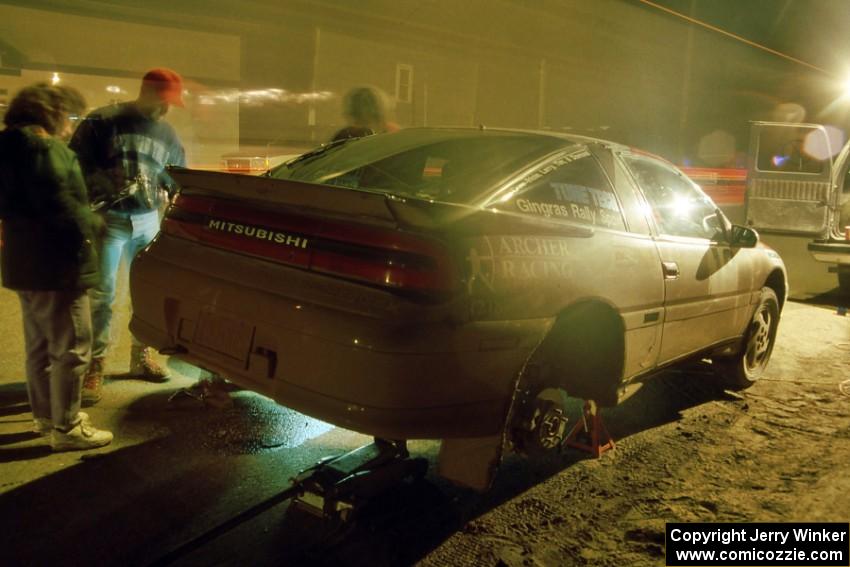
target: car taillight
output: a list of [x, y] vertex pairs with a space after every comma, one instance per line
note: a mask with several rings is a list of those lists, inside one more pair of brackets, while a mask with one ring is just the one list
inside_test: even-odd
[[442, 242], [428, 236], [336, 220], [311, 218], [253, 209], [241, 204], [203, 197], [179, 195], [168, 211], [162, 225], [163, 232], [175, 236], [285, 264], [403, 292], [435, 294], [446, 294], [455, 290], [460, 283], [449, 250]]

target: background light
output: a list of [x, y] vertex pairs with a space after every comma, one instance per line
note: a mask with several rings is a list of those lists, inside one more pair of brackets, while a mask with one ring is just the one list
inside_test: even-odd
[[820, 130], [815, 130], [809, 133], [804, 139], [803, 148], [804, 153], [818, 160], [825, 160], [836, 155], [844, 145], [844, 136], [843, 131], [836, 127], [832, 126], [825, 126], [826, 136]]

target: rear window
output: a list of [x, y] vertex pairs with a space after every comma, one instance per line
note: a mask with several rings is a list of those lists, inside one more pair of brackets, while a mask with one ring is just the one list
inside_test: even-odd
[[270, 173], [274, 177], [352, 188], [373, 190], [406, 196], [458, 203], [470, 203], [524, 168], [571, 142], [556, 138], [516, 133], [502, 133], [470, 132], [446, 134], [425, 131], [421, 133], [403, 131], [398, 133], [374, 136], [348, 142], [339, 147], [330, 147], [323, 153], [278, 168]]

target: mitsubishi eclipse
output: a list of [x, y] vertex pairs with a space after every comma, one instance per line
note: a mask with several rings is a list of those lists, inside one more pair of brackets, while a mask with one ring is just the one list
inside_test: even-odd
[[710, 359], [717, 380], [728, 387], [746, 388], [763, 374], [773, 347], [787, 288], [784, 264], [751, 228], [732, 225], [701, 189], [667, 161], [632, 148], [593, 138], [528, 131], [422, 128], [335, 142], [297, 157], [260, 177], [179, 169], [171, 171], [181, 190], [164, 217], [160, 234], [131, 266], [132, 331], [140, 340], [312, 417], [383, 439], [442, 439], [440, 474], [473, 487], [486, 488], [504, 451], [531, 454], [560, 446], [566, 431], [562, 399], [566, 395], [612, 407], [646, 378], [664, 368], [695, 359]]

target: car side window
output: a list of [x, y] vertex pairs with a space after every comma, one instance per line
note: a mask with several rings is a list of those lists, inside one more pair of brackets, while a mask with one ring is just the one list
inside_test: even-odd
[[529, 175], [521, 181], [509, 201], [495, 205], [498, 209], [536, 216], [565, 220], [620, 230], [626, 230], [620, 206], [610, 182], [597, 161], [587, 150], [560, 156]]
[[828, 166], [828, 157], [831, 153], [826, 133], [822, 130], [806, 126], [789, 126], [772, 127], [759, 132], [758, 139], [758, 154], [756, 164], [758, 170], [763, 171], [810, 174], [822, 174]]
[[645, 196], [660, 232], [669, 235], [711, 239], [716, 233], [717, 229], [715, 216], [716, 206], [695, 184], [682, 174], [663, 164], [647, 158], [634, 156], [624, 156], [628, 166]]

